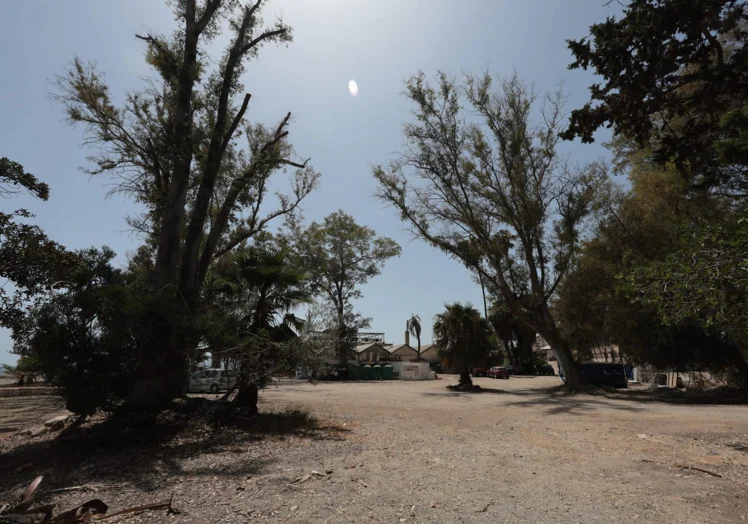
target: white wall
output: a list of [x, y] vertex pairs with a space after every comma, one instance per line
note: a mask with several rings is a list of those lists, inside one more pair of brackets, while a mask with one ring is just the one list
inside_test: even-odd
[[431, 380], [433, 379], [428, 362], [392, 362], [393, 371], [396, 372], [401, 380]]

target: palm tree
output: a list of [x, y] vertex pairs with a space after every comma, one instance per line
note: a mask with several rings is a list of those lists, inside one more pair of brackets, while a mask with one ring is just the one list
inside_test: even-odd
[[415, 314], [413, 314], [406, 324], [406, 330], [410, 332], [411, 335], [417, 339], [417, 360], [420, 361], [421, 357], [421, 320], [419, 316]]
[[460, 377], [459, 386], [463, 388], [473, 388], [470, 372], [472, 367], [483, 364], [488, 357], [494, 345], [494, 338], [492, 329], [489, 323], [474, 306], [454, 303], [446, 305], [446, 311], [435, 316], [434, 331], [434, 342], [441, 356], [448, 358], [460, 371]]
[[255, 245], [233, 255], [233, 264], [223, 268], [222, 279], [227, 283], [224, 313], [235, 321], [239, 329], [240, 345], [246, 350], [240, 358], [242, 365], [239, 374], [240, 382], [236, 399], [237, 404], [249, 407], [256, 412], [258, 386], [263, 387], [268, 381], [277, 357], [277, 349], [295, 337], [303, 326], [303, 320], [295, 316], [293, 312], [297, 307], [311, 302], [312, 298], [306, 285], [306, 275], [297, 268], [289, 264], [286, 251], [271, 245]]
[[274, 339], [285, 339], [301, 328], [302, 321], [291, 312], [298, 307], [311, 302], [311, 294], [305, 286], [306, 276], [303, 272], [288, 263], [286, 250], [269, 247], [253, 247], [238, 255], [235, 261], [236, 275], [238, 286], [241, 290], [241, 300], [237, 302], [235, 313], [241, 317], [249, 333], [256, 335], [264, 331], [271, 333]]

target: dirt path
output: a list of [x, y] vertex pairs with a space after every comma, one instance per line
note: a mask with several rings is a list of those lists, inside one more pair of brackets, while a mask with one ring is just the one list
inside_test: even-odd
[[[559, 383], [556, 377], [513, 378], [509, 380], [477, 379], [486, 391], [480, 394], [449, 393], [444, 386], [456, 378], [427, 382], [325, 383], [315, 385], [289, 380], [260, 394], [262, 411], [307, 410], [321, 421], [314, 433], [282, 432], [267, 438], [217, 444], [194, 449], [181, 444], [175, 457], [156, 456], [125, 479], [116, 472], [117, 457], [106, 457], [65, 466], [88, 481], [103, 485], [95, 496], [123, 505], [167, 498], [171, 493], [183, 513], [175, 518], [153, 513], [140, 516], [142, 522], [463, 522], [580, 523], [632, 521], [641, 522], [730, 523], [748, 520], [748, 406], [692, 406], [620, 400], [588, 395], [565, 397], [548, 390]], [[65, 507], [81, 502], [81, 494], [69, 494], [52, 499]], [[52, 485], [74, 482], [73, 472], [68, 478], [51, 471]], [[698, 467], [723, 476], [719, 477], [676, 465]]]
[[58, 396], [44, 395], [32, 396], [0, 397], [0, 440], [2, 435], [22, 430], [31, 427], [41, 425], [45, 421], [59, 414], [68, 413], [64, 408], [64, 402]]
[[[286, 515], [287, 521], [326, 520], [342, 511], [341, 522], [354, 515], [383, 521], [446, 522], [615, 522], [623, 518], [645, 522], [737, 522], [748, 515], [748, 501], [744, 500], [748, 469], [748, 410], [744, 407], [684, 406], [614, 400], [593, 396], [558, 397], [542, 390], [559, 384], [556, 377], [514, 377], [504, 382], [478, 378], [477, 382], [493, 391], [476, 394], [446, 392], [444, 380], [429, 383], [288, 385], [267, 391], [263, 399], [268, 404], [298, 407], [329, 416], [339, 413], [353, 420], [350, 442], [355, 443], [355, 451], [310, 465], [317, 468], [331, 467], [337, 471], [324, 485], [336, 495], [321, 502], [313, 492], [298, 497], [300, 516]], [[720, 479], [698, 471], [678, 469], [675, 464], [699, 467], [724, 475]], [[351, 464], [364, 465], [345, 470]]]

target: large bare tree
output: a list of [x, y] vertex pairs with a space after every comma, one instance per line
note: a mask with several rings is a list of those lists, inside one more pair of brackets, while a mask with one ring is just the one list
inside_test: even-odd
[[[183, 320], [197, 309], [201, 286], [212, 262], [264, 229], [273, 219], [293, 213], [315, 185], [319, 175], [304, 162], [297, 160], [287, 140], [290, 112], [271, 128], [244, 121], [251, 96], [239, 82], [247, 63], [256, 57], [263, 43], [290, 43], [292, 30], [279, 19], [270, 27], [264, 25], [260, 14], [265, 1], [213, 0], [177, 0], [173, 3], [180, 28], [170, 37], [156, 34], [138, 35], [147, 45], [147, 60], [159, 74], [144, 89], [128, 93], [121, 107], [114, 104], [101, 74], [77, 58], [59, 82], [59, 96], [71, 121], [86, 126], [86, 143], [97, 148], [89, 173], [111, 175], [116, 181], [114, 190], [130, 194], [147, 207], [144, 215], [130, 219], [132, 224], [146, 234], [153, 251], [152, 290], [165, 301], [153, 317], [151, 337], [142, 349], [137, 368], [138, 379], [130, 400], [137, 405], [166, 402], [183, 391], [187, 374], [187, 351], [190, 344], [189, 323]], [[293, 169], [290, 192], [276, 195], [276, 206], [268, 212], [270, 177], [286, 168]], [[204, 46], [226, 25], [232, 34], [230, 43], [214, 69]], [[240, 136], [247, 140], [244, 148], [240, 144]]]
[[374, 174], [379, 183], [378, 196], [396, 208], [415, 236], [425, 240], [463, 263], [500, 294], [514, 316], [541, 334], [555, 351], [565, 370], [568, 386], [579, 387], [579, 375], [569, 346], [560, 334], [550, 310], [549, 305], [579, 246], [581, 234], [593, 209], [596, 195], [608, 182], [603, 165], [573, 166], [557, 152], [558, 132], [563, 121], [561, 92], [550, 94], [537, 103], [537, 95], [515, 76], [501, 81], [496, 90], [488, 73], [480, 78], [467, 77], [465, 87], [459, 87], [454, 79], [441, 73], [436, 87], [430, 86], [422, 73], [407, 82], [407, 95], [415, 104], [415, 122], [405, 125], [406, 148], [389, 166], [375, 168]]

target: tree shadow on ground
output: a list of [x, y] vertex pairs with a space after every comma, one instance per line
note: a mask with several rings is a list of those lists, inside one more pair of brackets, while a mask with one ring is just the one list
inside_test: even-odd
[[611, 409], [633, 412], [644, 412], [646, 408], [620, 402], [609, 402], [596, 398], [591, 398], [588, 396], [563, 393], [555, 393], [548, 395], [535, 395], [535, 398], [529, 398], [525, 400], [513, 401], [506, 402], [502, 405], [509, 407], [547, 408], [544, 412], [549, 415], [571, 414], [573, 415], [592, 414], [595, 410], [600, 408]]
[[52, 414], [56, 412], [65, 412], [65, 407], [64, 403], [60, 397], [49, 395], [39, 395], [37, 396], [28, 396], [4, 397], [0, 398], [0, 434], [5, 433], [12, 433], [41, 423], [40, 417], [45, 414], [49, 414], [51, 419]]
[[462, 397], [467, 399], [476, 395], [491, 394], [531, 396], [558, 394], [564, 394], [563, 386], [557, 386], [541, 388], [536, 388], [513, 390], [507, 390], [496, 388], [492, 388], [482, 387], [478, 390], [464, 390], [452, 389], [448, 386], [442, 391], [429, 391], [420, 393], [424, 396], [429, 397], [441, 397], [446, 396], [458, 398]]
[[[69, 427], [53, 439], [32, 441], [15, 447], [0, 457], [0, 492], [28, 484], [36, 475], [44, 475], [45, 491], [73, 485], [124, 484], [146, 492], [155, 489], [169, 476], [193, 477], [206, 476], [219, 476], [237, 477], [260, 473], [276, 460], [270, 450], [261, 449], [262, 441], [281, 442], [290, 438], [318, 440], [343, 440], [348, 429], [331, 425], [324, 425], [305, 412], [289, 411], [247, 416], [223, 403], [202, 399], [189, 399], [161, 412], [119, 412], [110, 416], [99, 416], [77, 427]], [[24, 469], [22, 473], [13, 473], [19, 468]]]
[[605, 388], [597, 389], [591, 389], [588, 394], [607, 398], [613, 400], [620, 400], [647, 403], [661, 403], [691, 405], [743, 405], [748, 404], [748, 391], [732, 388], [721, 387], [708, 390], [681, 390], [666, 388], [647, 389], [639, 388], [609, 389]]
[[[508, 401], [500, 403], [502, 406], [519, 407], [547, 408], [546, 413], [551, 415], [562, 414], [583, 414], [597, 408], [605, 408], [616, 409], [633, 412], [640, 412], [645, 410], [646, 408], [621, 402], [609, 402], [590, 395], [569, 393], [562, 385], [552, 387], [506, 390], [491, 388], [484, 388], [472, 391], [462, 391], [450, 389], [439, 392], [423, 392], [423, 396], [434, 397], [452, 397], [464, 400], [469, 400], [475, 396], [497, 394], [505, 397]], [[528, 397], [522, 400], [511, 400], [511, 397]]]

